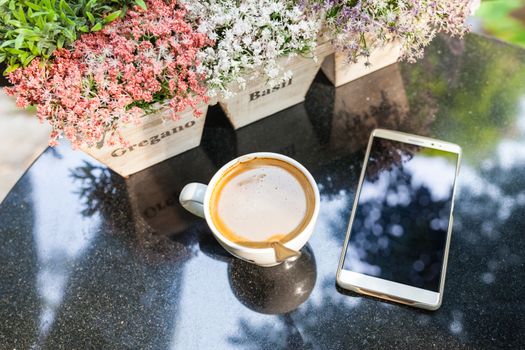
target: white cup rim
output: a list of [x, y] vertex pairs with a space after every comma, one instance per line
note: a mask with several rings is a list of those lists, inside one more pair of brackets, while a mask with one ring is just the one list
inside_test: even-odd
[[255, 252], [260, 253], [266, 251], [273, 251], [273, 248], [256, 248], [240, 245], [226, 238], [215, 226], [211, 217], [210, 208], [209, 204], [213, 190], [218, 180], [222, 177], [225, 172], [240, 161], [252, 158], [270, 158], [284, 161], [292, 165], [301, 171], [305, 175], [313, 189], [315, 198], [314, 203], [314, 211], [306, 227], [292, 239], [282, 245], [287, 246], [293, 246], [293, 242], [301, 237], [304, 233], [309, 232], [310, 226], [314, 225], [319, 212], [320, 200], [320, 196], [316, 181], [307, 169], [297, 161], [289, 157], [278, 153], [268, 152], [256, 152], [243, 155], [232, 160], [223, 166], [217, 171], [208, 184], [204, 198], [203, 208], [206, 221], [216, 238], [227, 246], [232, 248], [247, 252]]

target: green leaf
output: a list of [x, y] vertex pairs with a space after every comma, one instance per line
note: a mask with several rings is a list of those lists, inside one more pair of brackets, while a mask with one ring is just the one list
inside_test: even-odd
[[21, 48], [24, 40], [24, 36], [21, 32], [17, 37], [15, 41], [15, 48], [17, 49]]
[[64, 29], [64, 34], [66, 37], [67, 38], [71, 41], [77, 40], [76, 39], [76, 34], [73, 32], [67, 29]]
[[14, 64], [9, 66], [8, 66], [6, 70], [4, 71], [4, 75], [6, 75], [12, 72], [21, 66], [18, 64]]
[[40, 53], [37, 47], [32, 43], [31, 42], [30, 50], [33, 55], [38, 56]]
[[15, 43], [15, 42], [14, 38], [13, 40], [8, 40], [3, 42], [0, 46], [0, 48], [3, 48], [11, 45]]
[[96, 24], [91, 28], [92, 33], [93, 32], [94, 32], [98, 31], [102, 29], [102, 25], [100, 22]]
[[41, 17], [37, 17], [36, 22], [37, 27], [41, 29], [42, 30], [44, 29], [45, 25], [44, 19]]
[[9, 24], [18, 28], [19, 27], [21, 27], [21, 23], [19, 21], [15, 20], [9, 20], [8, 19], [7, 24]]
[[19, 5], [18, 12], [18, 18], [22, 23], [27, 24], [27, 22], [23, 8], [20, 6]]
[[147, 6], [143, 0], [135, 0], [135, 4], [142, 8], [142, 9], [147, 10]]
[[40, 55], [44, 50], [44, 45], [47, 44], [43, 41], [41, 41], [37, 42], [36, 50], [37, 49], [39, 53]]
[[56, 22], [57, 16], [55, 12], [51, 8], [49, 12], [48, 10], [47, 21], [50, 22]]
[[27, 0], [24, 4], [31, 9], [37, 11], [41, 10], [41, 7], [38, 5], [28, 1]]
[[86, 11], [86, 15], [93, 26], [94, 22], [95, 24], [95, 19], [92, 13], [88, 11]]
[[34, 43], [33, 41], [29, 40], [28, 40], [26, 44], [27, 44], [27, 48], [31, 51], [35, 48]]
[[25, 51], [19, 49], [13, 48], [6, 48], [5, 51], [12, 54], [21, 55], [25, 54]]
[[61, 49], [62, 48], [63, 48], [64, 43], [65, 39], [64, 37], [59, 37], [57, 41], [57, 48]]
[[32, 14], [28, 17], [34, 18], [40, 16], [46, 16], [50, 13], [47, 11], [38, 11], [36, 12], [32, 12]]
[[28, 57], [27, 53], [23, 53], [25, 54], [20, 54], [19, 57], [19, 61], [24, 62], [27, 58]]
[[96, 1], [94, 0], [90, 0], [86, 3], [85, 8], [85, 10], [88, 11], [90, 11], [94, 2]]
[[14, 32], [28, 36], [34, 35], [34, 33], [31, 29], [23, 28], [18, 28], [14, 30]]
[[22, 61], [23, 66], [27, 66], [36, 56], [34, 55], [30, 55]]
[[120, 10], [119, 10], [111, 13], [104, 18], [104, 22], [107, 23], [114, 21], [117, 18], [121, 15], [122, 11]]
[[52, 44], [44, 50], [42, 54], [44, 58], [49, 58], [53, 52], [56, 48], [56, 45]]
[[75, 26], [76, 24], [75, 22], [67, 17], [65, 17], [65, 22], [70, 26]]
[[60, 8], [62, 8], [71, 15], [74, 15], [75, 12], [73, 10], [70, 6], [65, 0], [61, 0], [60, 3]]

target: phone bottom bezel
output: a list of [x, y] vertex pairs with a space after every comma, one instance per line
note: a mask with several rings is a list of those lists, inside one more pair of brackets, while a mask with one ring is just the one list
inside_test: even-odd
[[354, 291], [358, 293], [372, 296], [429, 310], [437, 310], [441, 305], [442, 297], [441, 293], [432, 291], [403, 284], [396, 282], [362, 274], [347, 270], [340, 270], [337, 276], [337, 283], [340, 287]]

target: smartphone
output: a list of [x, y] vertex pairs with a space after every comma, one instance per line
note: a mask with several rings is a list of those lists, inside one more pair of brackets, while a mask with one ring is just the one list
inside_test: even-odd
[[456, 144], [390, 130], [376, 129], [371, 133], [337, 272], [337, 284], [342, 288], [388, 300], [435, 311], [440, 307], [442, 300], [453, 221], [454, 198], [461, 157], [461, 148]]

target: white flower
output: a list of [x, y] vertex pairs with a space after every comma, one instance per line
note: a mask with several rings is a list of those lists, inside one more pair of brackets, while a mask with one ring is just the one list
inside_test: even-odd
[[231, 84], [237, 84], [232, 89], [244, 88], [246, 79], [252, 80], [258, 78], [261, 73], [265, 75], [268, 82], [282, 82], [285, 76], [289, 78], [290, 72], [284, 72], [284, 68], [279, 64], [277, 59], [285, 54], [305, 53], [309, 56], [313, 56], [313, 52], [321, 25], [321, 16], [316, 13], [304, 12], [302, 8], [294, 5], [294, 1], [266, 0], [242, 0], [236, 1], [214, 0], [195, 1], [191, 0], [182, 0], [188, 11], [188, 15], [199, 24], [199, 30], [206, 28], [205, 33], [215, 41], [215, 47], [204, 49], [204, 55], [198, 55], [203, 64], [209, 87], [214, 93], [218, 91], [223, 96], [231, 96], [232, 92], [227, 87]]
[[280, 73], [279, 68], [275, 67], [274, 67], [270, 69], [269, 69], [267, 73], [268, 76], [273, 79], [278, 77]]

